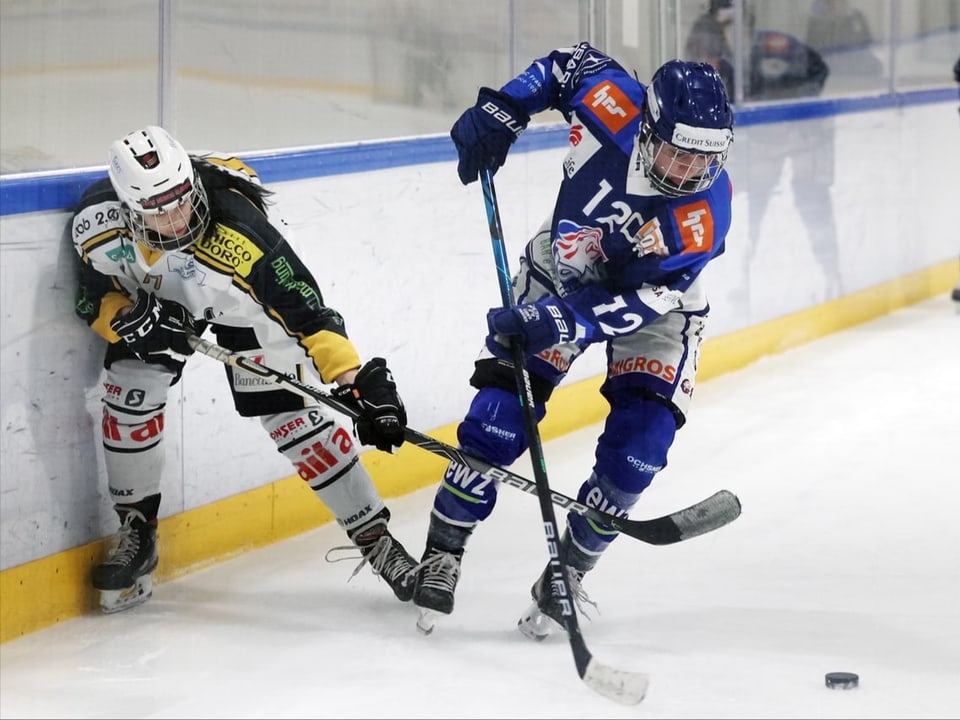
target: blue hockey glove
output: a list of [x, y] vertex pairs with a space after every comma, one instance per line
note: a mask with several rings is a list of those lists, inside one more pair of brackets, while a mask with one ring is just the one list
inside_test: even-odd
[[503, 165], [510, 147], [526, 127], [530, 120], [529, 114], [511, 96], [483, 86], [479, 91], [476, 105], [466, 110], [453, 125], [450, 134], [459, 154], [458, 174], [464, 186], [477, 180], [482, 169], [487, 168], [494, 172]]
[[121, 338], [135, 355], [143, 361], [165, 363], [171, 359], [182, 360], [194, 352], [187, 339], [188, 335], [197, 334], [194, 320], [187, 309], [175, 301], [161, 299], [155, 295], [145, 292], [142, 288], [138, 290], [138, 300], [127, 313], [114, 319], [111, 323], [111, 327]]
[[492, 334], [518, 338], [522, 348], [529, 354], [536, 354], [559, 343], [574, 340], [576, 336], [575, 316], [557, 300], [551, 298], [533, 303], [520, 305], [510, 309], [500, 308], [491, 309], [487, 315], [488, 328]]

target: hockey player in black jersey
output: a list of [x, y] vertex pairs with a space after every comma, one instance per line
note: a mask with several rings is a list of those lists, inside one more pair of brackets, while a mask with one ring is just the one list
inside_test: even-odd
[[[524, 348], [537, 418], [543, 418], [550, 394], [589, 345], [603, 343], [607, 356], [607, 375], [600, 392], [611, 407], [598, 442], [593, 470], [580, 489], [577, 501], [613, 514], [627, 514], [665, 463], [676, 432], [684, 424], [694, 389], [701, 340], [709, 307], [699, 274], [722, 251], [731, 220], [731, 183], [723, 167], [732, 138], [733, 116], [721, 77], [710, 65], [673, 60], [659, 67], [648, 86], [639, 82], [616, 61], [585, 42], [541, 57], [499, 90], [481, 88], [476, 105], [462, 113], [450, 132], [459, 155], [458, 173], [464, 185], [476, 180], [483, 169], [497, 170], [533, 113], [558, 109], [570, 124], [569, 143], [554, 211], [526, 247], [513, 283], [516, 308], [493, 308], [487, 315], [489, 334], [470, 381], [477, 391], [457, 433], [460, 447], [500, 467], [510, 466], [528, 447], [507, 338]], [[452, 613], [464, 553], [470, 533], [494, 510], [498, 485], [454, 461], [450, 463], [436, 493], [413, 599], [420, 610], [419, 629], [429, 633], [438, 615]], [[618, 534], [611, 528], [571, 512], [559, 551], [577, 601], [586, 599], [581, 582]], [[531, 638], [544, 638], [563, 614], [550, 579], [549, 566], [531, 588], [533, 603], [520, 619], [519, 629]]]
[[[252, 169], [238, 159], [214, 153], [193, 157], [161, 127], [147, 126], [111, 144], [107, 178], [88, 187], [71, 219], [73, 241], [81, 262], [77, 312], [106, 342], [102, 435], [108, 486], [122, 525], [113, 547], [91, 575], [105, 612], [114, 612], [144, 602], [152, 592], [151, 574], [158, 562], [157, 529], [164, 461], [164, 410], [169, 388], [178, 382], [191, 349], [187, 337], [210, 327], [221, 346], [263, 358], [265, 363], [289, 373], [312, 372], [319, 382], [336, 385], [335, 394], [361, 412], [354, 429], [360, 442], [390, 453], [403, 443], [406, 413], [386, 361], [377, 357], [363, 364], [347, 335], [342, 315], [326, 305], [312, 275], [268, 217], [267, 192]], [[329, 509], [360, 552], [358, 558], [387, 582], [400, 601], [410, 600], [413, 589], [408, 577], [414, 561], [387, 529], [390, 514], [359, 458], [354, 435], [328, 410], [235, 369], [226, 369], [237, 413], [259, 419], [268, 436]]]

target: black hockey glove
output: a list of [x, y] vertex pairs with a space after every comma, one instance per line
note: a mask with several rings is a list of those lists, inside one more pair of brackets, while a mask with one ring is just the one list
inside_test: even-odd
[[478, 179], [480, 170], [488, 167], [493, 173], [503, 165], [510, 147], [530, 121], [529, 115], [516, 100], [501, 92], [483, 86], [479, 91], [476, 105], [466, 110], [453, 125], [450, 134], [459, 154], [458, 174], [464, 186]]
[[355, 429], [358, 440], [365, 445], [372, 445], [383, 452], [392, 452], [394, 447], [399, 448], [403, 443], [407, 418], [404, 406], [398, 394], [394, 380], [383, 358], [373, 358], [360, 369], [352, 384], [341, 385], [332, 392], [335, 397], [357, 408], [360, 414], [355, 423]]
[[193, 318], [185, 307], [174, 301], [162, 300], [155, 295], [146, 293], [143, 289], [139, 289], [137, 302], [127, 313], [114, 319], [111, 323], [111, 327], [121, 338], [135, 355], [145, 362], [168, 362], [172, 359], [181, 361], [194, 352], [187, 340], [188, 335], [197, 333]]

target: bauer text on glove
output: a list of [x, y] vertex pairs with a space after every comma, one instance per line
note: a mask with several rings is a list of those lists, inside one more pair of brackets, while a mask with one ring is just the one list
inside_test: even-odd
[[383, 358], [373, 358], [362, 367], [351, 384], [340, 385], [333, 393], [335, 397], [352, 405], [358, 409], [359, 415], [355, 422], [355, 429], [358, 440], [365, 445], [372, 445], [383, 452], [392, 452], [393, 448], [403, 445], [407, 419], [404, 406], [398, 394], [393, 377]]
[[504, 93], [484, 87], [479, 90], [477, 104], [462, 113], [451, 129], [450, 135], [456, 147], [459, 156], [458, 173], [463, 185], [476, 181], [481, 170], [488, 168], [494, 172], [503, 165], [510, 147], [527, 126], [530, 117], [517, 101]]
[[[578, 340], [578, 328], [575, 315], [558, 300], [552, 298], [533, 303], [518, 305], [512, 308], [496, 308], [488, 311], [487, 320], [489, 331], [495, 335], [517, 337], [524, 351], [529, 354], [535, 354], [563, 342]], [[583, 335], [582, 327], [579, 334]]]
[[188, 341], [188, 335], [196, 334], [195, 322], [187, 309], [175, 301], [161, 299], [155, 295], [139, 289], [137, 301], [126, 314], [116, 317], [111, 323], [111, 328], [142, 361], [149, 362], [160, 362], [171, 359], [181, 360], [194, 352]]

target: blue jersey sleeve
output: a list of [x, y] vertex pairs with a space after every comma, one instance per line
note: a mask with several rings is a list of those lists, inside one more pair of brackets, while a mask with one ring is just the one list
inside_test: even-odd
[[531, 115], [550, 109], [559, 110], [569, 122], [572, 103], [578, 89], [585, 80], [606, 70], [615, 69], [625, 72], [616, 61], [585, 42], [572, 47], [556, 49], [547, 56], [534, 61], [525, 71], [502, 87], [501, 91], [512, 97]]

